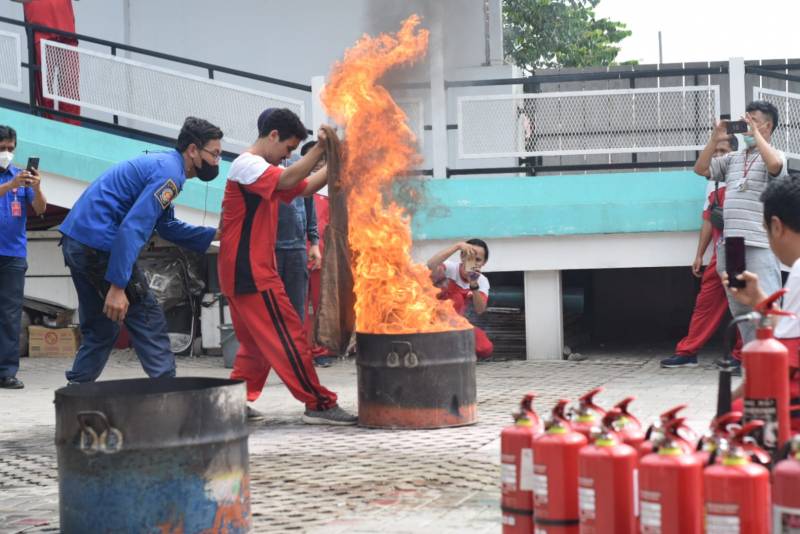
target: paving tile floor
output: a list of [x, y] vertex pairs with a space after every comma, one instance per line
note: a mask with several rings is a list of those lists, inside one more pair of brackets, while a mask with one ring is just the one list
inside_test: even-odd
[[[630, 394], [637, 397], [631, 408], [645, 422], [677, 403], [687, 403], [690, 424], [701, 431], [715, 409], [717, 377], [709, 354], [698, 369], [660, 370], [657, 364], [661, 352], [643, 351], [622, 354], [598, 351], [584, 362], [550, 361], [535, 362], [515, 361], [480, 363], [477, 368], [479, 422], [473, 426], [434, 430], [400, 431], [302, 425], [300, 418], [303, 408], [273, 376], [255, 407], [269, 415], [266, 423], [254, 426], [249, 440], [253, 532], [368, 533], [436, 533], [499, 532], [499, 433], [524, 392], [537, 392], [536, 407], [542, 414], [560, 398], [573, 399], [596, 385], [606, 388], [597, 401], [608, 406]], [[58, 532], [58, 493], [54, 435], [53, 391], [65, 383], [63, 372], [69, 365], [70, 359], [24, 358], [19, 376], [26, 384], [25, 390], [0, 392], [0, 533]], [[356, 411], [356, 364], [351, 360], [343, 360], [328, 368], [318, 370], [323, 384], [338, 392], [343, 408]], [[179, 375], [225, 377], [229, 374], [217, 357], [179, 358]], [[116, 351], [104, 373], [103, 380], [144, 376], [132, 351]]]

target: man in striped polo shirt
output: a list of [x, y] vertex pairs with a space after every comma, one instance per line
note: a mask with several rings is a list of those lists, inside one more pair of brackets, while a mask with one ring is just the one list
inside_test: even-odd
[[[779, 262], [770, 249], [763, 223], [763, 204], [759, 197], [773, 178], [787, 175], [787, 162], [784, 153], [771, 146], [771, 137], [779, 121], [778, 110], [773, 104], [765, 101], [753, 101], [747, 105], [744, 119], [750, 128], [743, 138], [747, 150], [727, 154], [717, 158], [712, 157], [718, 142], [727, 137], [727, 121], [720, 121], [715, 125], [710, 139], [694, 166], [694, 172], [713, 180], [726, 182], [726, 194], [724, 206], [724, 238], [741, 237], [745, 238], [745, 260], [747, 270], [757, 275], [764, 292], [769, 295], [782, 287]], [[728, 292], [728, 299], [731, 313], [735, 316], [750, 312], [752, 308], [738, 302]], [[745, 344], [755, 338], [755, 326], [750, 322], [739, 323], [740, 334]], [[718, 244], [718, 258], [717, 269], [721, 276], [726, 266], [724, 242]]]

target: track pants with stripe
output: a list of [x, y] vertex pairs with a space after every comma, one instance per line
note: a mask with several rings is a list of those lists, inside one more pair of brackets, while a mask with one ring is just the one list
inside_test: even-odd
[[312, 362], [312, 354], [300, 320], [283, 287], [255, 293], [228, 296], [234, 329], [240, 344], [230, 379], [246, 380], [248, 401], [255, 401], [260, 395], [272, 368], [294, 396], [312, 410], [322, 410], [336, 405], [337, 395], [321, 385]]

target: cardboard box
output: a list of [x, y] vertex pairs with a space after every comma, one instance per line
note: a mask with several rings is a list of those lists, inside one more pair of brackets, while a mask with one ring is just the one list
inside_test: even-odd
[[77, 352], [80, 342], [79, 328], [75, 326], [63, 328], [52, 328], [32, 325], [28, 327], [29, 343], [28, 355], [31, 357], [73, 357]]

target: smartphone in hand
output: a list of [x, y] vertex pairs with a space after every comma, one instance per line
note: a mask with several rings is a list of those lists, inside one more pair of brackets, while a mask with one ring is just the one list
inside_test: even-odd
[[746, 286], [746, 281], [737, 279], [737, 276], [741, 274], [746, 270], [745, 257], [745, 241], [743, 237], [727, 237], [724, 242], [725, 252], [725, 267], [728, 277], [729, 283], [729, 287], [736, 288], [742, 288]]
[[749, 129], [748, 125], [743, 119], [738, 121], [727, 121], [726, 126], [726, 130], [728, 134], [741, 134], [746, 133]]
[[29, 171], [34, 170], [38, 170], [40, 158], [38, 157], [29, 157], [27, 162], [26, 169]]

